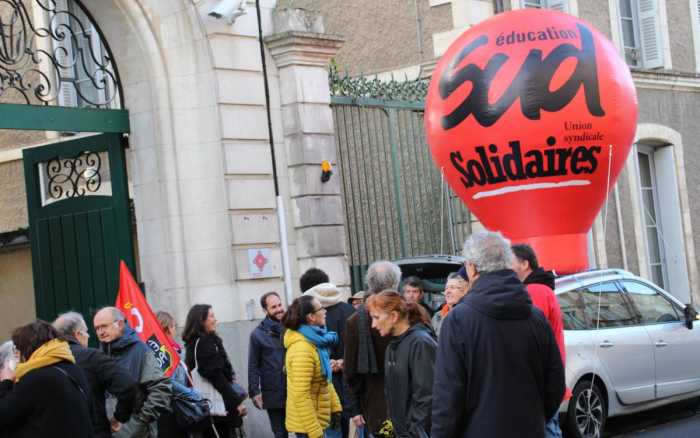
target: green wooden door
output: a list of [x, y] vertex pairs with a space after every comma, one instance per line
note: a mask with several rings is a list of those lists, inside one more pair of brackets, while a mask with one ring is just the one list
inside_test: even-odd
[[69, 310], [80, 311], [89, 322], [97, 308], [114, 304], [118, 287], [119, 261], [123, 259], [134, 273], [134, 256], [128, 198], [128, 190], [122, 134], [101, 134], [23, 150], [23, 152], [37, 317], [50, 321], [59, 313]]

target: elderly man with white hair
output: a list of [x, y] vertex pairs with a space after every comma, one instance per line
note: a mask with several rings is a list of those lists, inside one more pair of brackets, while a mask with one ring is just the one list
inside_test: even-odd
[[168, 378], [163, 373], [151, 349], [138, 337], [136, 333], [127, 323], [126, 319], [120, 310], [115, 307], [106, 307], [99, 310], [94, 317], [94, 327], [101, 344], [102, 350], [108, 355], [114, 357], [119, 364], [138, 382], [141, 390], [134, 411], [126, 424], [113, 423], [114, 438], [154, 438], [158, 436], [157, 427], [157, 421], [161, 413], [170, 407], [172, 389]]
[[501, 438], [542, 438], [545, 434], [545, 422], [556, 413], [565, 390], [564, 371], [557, 344], [550, 326], [541, 311], [534, 307], [527, 291], [511, 268], [513, 256], [509, 242], [499, 233], [484, 231], [471, 235], [464, 243], [465, 264], [471, 287], [470, 291], [443, 321], [434, 376], [432, 423], [431, 438], [475, 438], [480, 437]]
[[[344, 355], [344, 376], [348, 385], [347, 404], [346, 409], [357, 427], [366, 427], [370, 436], [378, 434], [388, 417], [384, 388], [384, 361], [386, 348], [392, 340], [391, 336], [383, 337], [371, 326], [371, 317], [363, 305], [348, 319], [344, 333], [345, 350]], [[395, 264], [388, 261], [377, 261], [369, 266], [366, 276], [367, 289], [365, 298], [385, 290], [397, 290], [401, 279], [401, 269]]]
[[[110, 419], [125, 424], [130, 418], [138, 391], [136, 380], [130, 376], [126, 369], [121, 367], [115, 360], [97, 349], [88, 347], [89, 334], [87, 325], [82, 315], [76, 312], [67, 312], [58, 316], [53, 325], [68, 343], [78, 366], [83, 370], [90, 390], [94, 438], [111, 438]], [[116, 408], [112, 418], [107, 418], [105, 392], [112, 394], [117, 400]]]

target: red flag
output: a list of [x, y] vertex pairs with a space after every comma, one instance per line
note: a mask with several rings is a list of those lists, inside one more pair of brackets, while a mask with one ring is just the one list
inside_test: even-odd
[[180, 363], [180, 357], [173, 347], [167, 336], [163, 331], [147, 301], [124, 261], [120, 261], [120, 270], [119, 290], [115, 305], [124, 313], [130, 325], [154, 353], [162, 370], [169, 378]]

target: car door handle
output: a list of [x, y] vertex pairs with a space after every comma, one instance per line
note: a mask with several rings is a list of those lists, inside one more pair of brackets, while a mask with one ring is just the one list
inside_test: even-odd
[[656, 348], [657, 347], [664, 347], [668, 346], [668, 344], [662, 340], [660, 340], [655, 343]]
[[614, 346], [615, 345], [611, 342], [606, 340], [606, 341], [601, 342], [600, 347], [603, 348], [610, 348]]

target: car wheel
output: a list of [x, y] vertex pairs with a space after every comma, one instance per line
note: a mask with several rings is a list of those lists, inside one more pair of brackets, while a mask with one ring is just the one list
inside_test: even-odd
[[589, 380], [580, 380], [574, 388], [572, 399], [570, 400], [567, 415], [567, 424], [568, 436], [575, 438], [602, 438], [603, 432], [607, 417], [607, 412], [606, 401], [602, 392], [597, 383], [593, 383]]

